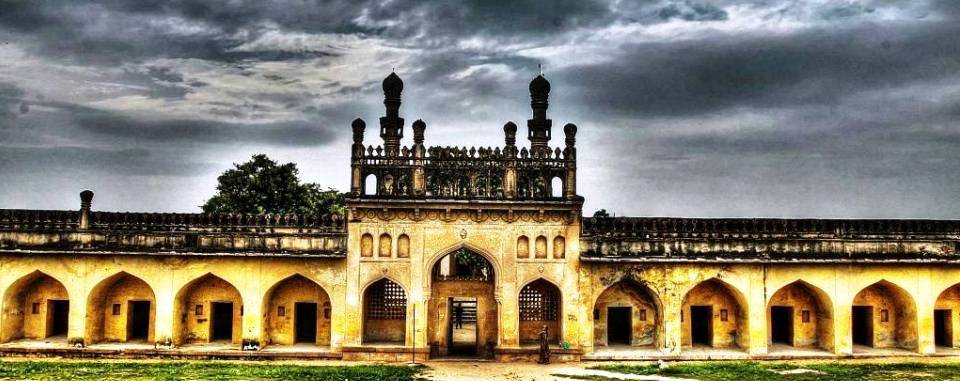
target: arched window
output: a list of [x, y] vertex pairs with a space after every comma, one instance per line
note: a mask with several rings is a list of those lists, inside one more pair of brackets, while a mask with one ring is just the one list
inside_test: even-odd
[[542, 236], [537, 236], [535, 243], [535, 258], [547, 258], [547, 242], [546, 237]]
[[560, 177], [553, 177], [551, 181], [551, 197], [558, 198], [563, 197], [563, 182]]
[[366, 233], [362, 235], [361, 240], [360, 249], [362, 257], [373, 257], [373, 239], [372, 234]]
[[553, 257], [556, 259], [563, 259], [565, 256], [565, 239], [561, 236], [556, 236], [553, 241]]
[[560, 299], [560, 292], [557, 287], [542, 278], [525, 286], [520, 292], [518, 300], [519, 304], [520, 338], [522, 343], [538, 342], [539, 332], [545, 325], [548, 330], [548, 340], [553, 343], [559, 342], [559, 317], [561, 312]]
[[529, 258], [529, 239], [525, 236], [520, 236], [517, 241], [517, 258]]
[[370, 174], [365, 178], [364, 191], [364, 195], [376, 195], [378, 192], [377, 182], [377, 178], [375, 174]]
[[405, 234], [401, 234], [398, 239], [398, 257], [405, 258], [409, 257], [410, 242], [409, 237]]
[[368, 343], [375, 343], [379, 342], [390, 343], [403, 343], [405, 339], [407, 300], [406, 294], [402, 287], [389, 279], [381, 279], [368, 287], [364, 294], [364, 327], [363, 342]]
[[379, 257], [392, 257], [392, 244], [391, 235], [385, 233], [380, 236], [379, 241]]

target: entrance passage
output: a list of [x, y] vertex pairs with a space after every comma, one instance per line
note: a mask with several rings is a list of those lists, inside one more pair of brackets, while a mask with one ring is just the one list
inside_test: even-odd
[[315, 344], [317, 340], [317, 303], [297, 302], [295, 305], [295, 343], [306, 343]]
[[448, 354], [452, 355], [467, 356], [477, 356], [477, 302], [476, 298], [450, 298], [450, 306], [449, 333], [448, 337], [450, 340]]
[[233, 303], [227, 302], [212, 302], [211, 305], [212, 312], [211, 327], [211, 337], [210, 341], [232, 341], [233, 325]]
[[609, 307], [607, 311], [607, 339], [608, 345], [622, 344], [627, 345], [631, 345], [632, 329], [632, 307]]
[[712, 320], [713, 315], [712, 310], [712, 306], [690, 306], [691, 312], [690, 316], [691, 322], [691, 336], [693, 345], [703, 345], [712, 346], [713, 342], [712, 338], [713, 334], [712, 329]]
[[934, 314], [935, 322], [935, 346], [952, 347], [953, 345], [953, 336], [951, 320], [952, 310], [946, 309], [936, 309]]
[[852, 337], [854, 345], [873, 346], [873, 306], [852, 306]]
[[47, 308], [48, 314], [47, 318], [48, 320], [48, 332], [47, 336], [66, 336], [68, 332], [69, 312], [69, 300], [48, 300]]
[[151, 301], [130, 301], [128, 304], [128, 314], [127, 324], [128, 340], [147, 340], [149, 332]]
[[772, 342], [790, 345], [792, 346], [794, 342], [793, 337], [793, 307], [783, 306], [772, 306], [770, 311], [771, 315], [771, 338]]

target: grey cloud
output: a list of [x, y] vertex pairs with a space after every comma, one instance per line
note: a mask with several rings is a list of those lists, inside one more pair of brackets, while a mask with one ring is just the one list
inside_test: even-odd
[[0, 170], [2, 174], [22, 175], [28, 173], [41, 173], [47, 176], [55, 176], [75, 171], [81, 171], [87, 173], [114, 174], [130, 176], [191, 176], [209, 171], [216, 166], [208, 163], [194, 161], [177, 155], [161, 154], [144, 149], [125, 149], [115, 150], [73, 146], [41, 147], [16, 147], [0, 146], [0, 162], [5, 163]]
[[568, 86], [578, 87], [576, 97], [587, 100], [588, 106], [628, 115], [675, 115], [694, 114], [734, 107], [777, 107], [785, 105], [830, 104], [849, 94], [871, 89], [897, 86], [913, 82], [953, 77], [960, 71], [960, 44], [956, 38], [960, 31], [960, 25], [951, 22], [896, 28], [875, 26], [839, 30], [834, 29], [803, 32], [784, 37], [752, 36], [725, 36], [674, 43], [648, 43], [624, 46], [621, 55], [611, 62], [569, 68], [553, 74]]

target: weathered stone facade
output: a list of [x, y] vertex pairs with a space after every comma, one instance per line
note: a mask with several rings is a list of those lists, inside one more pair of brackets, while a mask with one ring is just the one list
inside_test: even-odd
[[[960, 222], [923, 220], [705, 219], [662, 218], [584, 218], [576, 186], [576, 125], [565, 124], [563, 148], [549, 148], [553, 122], [545, 116], [550, 85], [541, 75], [530, 84], [533, 116], [527, 123], [530, 147], [517, 147], [515, 123], [505, 124], [503, 148], [425, 147], [426, 122], [413, 122], [413, 147], [400, 146], [405, 122], [399, 115], [403, 82], [393, 73], [384, 82], [386, 115], [380, 119], [381, 147], [364, 145], [365, 121], [358, 119], [352, 123], [351, 176], [347, 216], [235, 215], [112, 213], [91, 210], [93, 193], [83, 192], [80, 211], [0, 210], [0, 290], [4, 290], [0, 319], [0, 353], [79, 351], [109, 355], [128, 342], [127, 354], [170, 356], [241, 349], [235, 356], [309, 356], [400, 361], [463, 354], [506, 361], [535, 358], [537, 335], [545, 326], [557, 359], [745, 357], [854, 354], [892, 347], [919, 354], [948, 353], [960, 344]], [[36, 340], [53, 342], [42, 349], [32, 345]]]

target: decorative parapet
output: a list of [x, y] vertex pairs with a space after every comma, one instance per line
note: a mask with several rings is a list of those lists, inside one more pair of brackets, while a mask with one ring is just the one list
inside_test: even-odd
[[[77, 211], [22, 210], [0, 209], [0, 250], [25, 252], [42, 251], [106, 253], [153, 253], [273, 255], [310, 255], [342, 257], [346, 254], [346, 222], [342, 217], [335, 215], [306, 216], [302, 215], [244, 214], [129, 213], [90, 212], [88, 202], [85, 210]], [[86, 228], [80, 223], [85, 212], [88, 219]]]
[[640, 259], [665, 260], [716, 259], [804, 259], [819, 260], [842, 259], [886, 260], [897, 259], [960, 259], [960, 220], [820, 219], [729, 219], [600, 217], [582, 219], [581, 252], [585, 260], [621, 260]]

